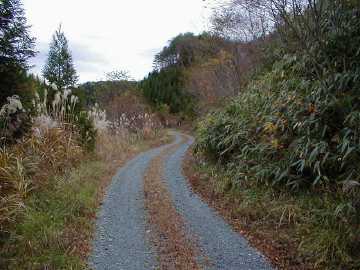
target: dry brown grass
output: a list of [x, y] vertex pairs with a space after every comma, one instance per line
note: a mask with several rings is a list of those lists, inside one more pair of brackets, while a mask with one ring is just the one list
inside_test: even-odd
[[[38, 113], [40, 114], [34, 121], [32, 132], [14, 144], [0, 149], [0, 269], [85, 269], [87, 256], [91, 250], [91, 240], [95, 215], [106, 189], [117, 169], [136, 154], [152, 146], [163, 144], [167, 139], [155, 116], [144, 112], [141, 108], [130, 114], [121, 113], [121, 118], [114, 122], [109, 122], [106, 118], [98, 117], [92, 119], [95, 127], [99, 128], [95, 153], [88, 153], [81, 144], [81, 140], [78, 130], [70, 120], [74, 118], [74, 114], [70, 112], [69, 117], [57, 116], [56, 111], [61, 112], [59, 105], [67, 104], [65, 98], [60, 98], [60, 104], [54, 108], [55, 114], [47, 111], [46, 102], [40, 101]], [[101, 116], [106, 113], [99, 110], [95, 116]]]
[[47, 184], [48, 179], [55, 174], [64, 173], [70, 168], [76, 165], [81, 159], [83, 155], [83, 151], [77, 143], [74, 133], [61, 128], [54, 128], [47, 131], [40, 137], [31, 134], [23, 139], [15, 145], [7, 147], [3, 147], [0, 151], [0, 231], [6, 231], [8, 226], [15, 222], [17, 217], [25, 207], [25, 200], [30, 192], [34, 192]]
[[159, 259], [160, 269], [172, 270], [173, 269], [203, 269], [196, 263], [196, 257], [200, 254], [194, 243], [185, 232], [184, 222], [182, 218], [177, 212], [171, 200], [171, 196], [165, 184], [162, 179], [163, 166], [164, 158], [178, 147], [178, 145], [166, 149], [150, 163], [149, 168], [146, 173], [144, 178], [145, 184], [145, 206], [148, 212], [148, 217], [150, 229], [150, 239], [157, 249], [159, 254]]
[[29, 184], [23, 172], [23, 160], [15, 156], [10, 152], [6, 149], [1, 149], [0, 152], [0, 230], [1, 232], [5, 231], [8, 225], [14, 222], [17, 216], [24, 206], [23, 200], [27, 193], [28, 186]]
[[[291, 208], [284, 208], [285, 205], [281, 205], [280, 215], [275, 215], [270, 211], [273, 207], [274, 202], [269, 197], [263, 196], [263, 200], [256, 204], [253, 203], [251, 198], [247, 198], [246, 189], [243, 194], [231, 194], [231, 192], [224, 192], [224, 187], [219, 187], [219, 180], [209, 171], [200, 170], [199, 161], [195, 159], [191, 149], [187, 152], [183, 167], [184, 173], [194, 191], [223, 217], [232, 226], [234, 230], [246, 237], [250, 244], [259, 250], [279, 269], [294, 270], [307, 270], [315, 268], [299, 257], [297, 252], [297, 242], [291, 237], [294, 236], [293, 228], [294, 216]], [[225, 179], [222, 185], [226, 185]]]
[[124, 133], [121, 135], [111, 132], [103, 131], [99, 133], [97, 138], [96, 153], [97, 158], [104, 164], [106, 169], [99, 188], [98, 196], [98, 205], [102, 200], [107, 187], [110, 183], [117, 170], [127, 161], [134, 157], [135, 155], [152, 147], [159, 146], [168, 142], [169, 138], [165, 130], [158, 130], [156, 131], [151, 131], [150, 136], [144, 136], [137, 134], [132, 134], [128, 132]]
[[0, 269], [20, 269], [26, 263], [25, 269], [86, 269], [86, 261], [91, 249], [91, 242], [97, 210], [101, 202], [105, 191], [113, 176], [121, 165], [138, 153], [157, 145], [163, 144], [169, 140], [163, 130], [151, 131], [146, 138], [141, 134], [128, 133], [125, 137], [109, 132], [99, 133], [97, 147], [95, 154], [85, 154], [82, 149], [77, 143], [76, 134], [65, 129], [58, 128], [48, 130], [40, 137], [32, 135], [10, 148], [0, 151], [1, 210], [1, 234], [10, 236], [8, 240], [4, 238], [0, 245]]

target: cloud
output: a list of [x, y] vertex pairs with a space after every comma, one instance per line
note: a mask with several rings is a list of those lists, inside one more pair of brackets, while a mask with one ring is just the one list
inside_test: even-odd
[[109, 64], [107, 60], [101, 55], [98, 53], [91, 50], [91, 48], [85, 45], [77, 43], [71, 45], [70, 49], [72, 53], [73, 57], [74, 64], [79, 74], [84, 73], [96, 73], [98, 74], [102, 72], [101, 67]]
[[[100, 67], [108, 64], [107, 60], [102, 57], [99, 53], [95, 52], [85, 45], [78, 43], [69, 44], [69, 48], [72, 54], [74, 64], [77, 71], [80, 76], [82, 73], [86, 74], [91, 75], [91, 73], [101, 73], [102, 71]], [[49, 43], [39, 41], [36, 45], [37, 55], [29, 63], [34, 67], [30, 70], [36, 74], [41, 75], [41, 71], [46, 62], [48, 55], [49, 47]]]
[[155, 55], [161, 51], [162, 49], [162, 47], [158, 47], [160, 48], [154, 48], [145, 50], [139, 53], [138, 52], [138, 56], [146, 58], [149, 58], [153, 59]]
[[81, 82], [89, 80], [96, 80], [102, 77], [104, 73], [112, 70], [121, 69], [129, 70], [132, 76], [137, 79], [141, 79], [152, 70], [153, 57], [166, 45], [169, 40], [180, 33], [189, 32], [199, 33], [205, 29], [204, 22], [208, 16], [209, 9], [205, 9], [206, 3], [202, 0], [184, 0], [180, 1], [158, 0], [147, 1], [139, 0], [107, 0], [105, 4], [92, 0], [23, 0], [27, 18], [34, 36], [38, 38], [38, 47], [39, 53], [32, 63], [36, 65], [34, 72], [39, 73], [45, 62], [48, 49], [48, 43], [57, 27], [61, 22], [67, 38]]
[[97, 64], [107, 64], [107, 62], [103, 57], [103, 56], [96, 52], [92, 51], [90, 47], [79, 43], [74, 43], [76, 44], [70, 44], [70, 49], [72, 53], [74, 61], [83, 62], [93, 62]]
[[41, 70], [43, 67], [47, 58], [47, 56], [48, 44], [43, 42], [37, 42], [36, 47], [36, 49], [37, 53], [35, 57], [30, 60], [30, 64], [32, 67], [31, 72], [35, 73], [35, 74], [39, 75], [41, 74]]

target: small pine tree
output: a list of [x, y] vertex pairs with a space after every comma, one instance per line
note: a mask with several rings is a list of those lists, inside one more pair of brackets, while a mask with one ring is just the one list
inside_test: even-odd
[[27, 61], [35, 55], [34, 47], [35, 45], [35, 38], [31, 37], [29, 33], [29, 27], [27, 23], [23, 8], [20, 0], [0, 0], [0, 106], [6, 102], [6, 98], [15, 94], [22, 97], [27, 94], [23, 87], [23, 85], [26, 80], [26, 71], [29, 67]]
[[46, 64], [43, 69], [42, 73], [44, 78], [51, 84], [55, 84], [58, 90], [74, 86], [78, 79], [73, 63], [72, 58], [70, 51], [68, 47], [68, 42], [63, 31], [61, 30], [61, 24], [54, 34], [53, 37], [52, 43], [50, 44], [50, 48]]

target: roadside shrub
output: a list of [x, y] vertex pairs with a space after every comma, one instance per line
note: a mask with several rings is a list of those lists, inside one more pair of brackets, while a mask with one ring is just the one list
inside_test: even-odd
[[77, 96], [73, 95], [71, 90], [65, 90], [63, 91], [56, 91], [53, 98], [48, 96], [48, 92], [46, 90], [41, 97], [37, 94], [34, 103], [35, 110], [37, 115], [34, 119], [34, 122], [40, 123], [44, 126], [49, 125], [48, 127], [61, 127], [79, 135], [80, 136], [76, 136], [82, 146], [89, 151], [94, 151], [96, 140], [96, 130], [94, 120], [91, 116], [91, 112], [81, 110], [83, 109], [79, 103], [79, 99]]
[[20, 138], [28, 131], [31, 126], [30, 117], [26, 112], [18, 96], [15, 95], [7, 98], [7, 103], [3, 105], [0, 111], [0, 134], [1, 144], [10, 143], [14, 143], [16, 139]]
[[[274, 184], [284, 184], [294, 188], [311, 185], [319, 186], [360, 180], [359, 168], [355, 165], [360, 161], [359, 142], [360, 136], [359, 129], [360, 111], [358, 90], [360, 86], [360, 52], [358, 48], [360, 17], [350, 15], [359, 11], [351, 10], [341, 13], [339, 25], [325, 24], [329, 39], [324, 43], [315, 43], [309, 52], [296, 55], [285, 55], [282, 60], [273, 65], [273, 69], [250, 83], [248, 89], [242, 93], [222, 111], [213, 114], [200, 125], [197, 148], [210, 156], [229, 164], [234, 163], [243, 165], [244, 173], [254, 173], [256, 179]], [[320, 66], [313, 64], [318, 62]]]
[[0, 149], [0, 220], [0, 235], [6, 231], [6, 227], [10, 224], [13, 223], [16, 218], [23, 209], [24, 207], [24, 200], [30, 188], [30, 183], [25, 171], [24, 158], [17, 157], [12, 153], [4, 149]]
[[[49, 108], [46, 95], [41, 99], [34, 100], [34, 105], [37, 116], [30, 120], [29, 112], [25, 111], [19, 98], [15, 96], [8, 98], [8, 103], [3, 106], [0, 113], [1, 123], [1, 133], [2, 139], [0, 151], [0, 243], [2, 246], [2, 241], [7, 239], [8, 229], [12, 227], [25, 208], [25, 202], [30, 192], [35, 192], [42, 188], [48, 184], [49, 177], [55, 174], [63, 174], [70, 168], [76, 165], [83, 155], [83, 151], [79, 144], [80, 137], [79, 130], [75, 125], [76, 116], [73, 112], [76, 105], [76, 99], [69, 96], [69, 93], [57, 94], [51, 108]], [[92, 127], [92, 123], [90, 120], [88, 125]]]
[[[284, 190], [291, 191], [295, 194], [307, 193], [320, 198], [320, 205], [310, 206], [313, 210], [307, 223], [313, 224], [311, 236], [307, 233], [301, 249], [316, 261], [317, 265], [327, 267], [334, 266], [347, 269], [356, 269], [360, 263], [359, 247], [360, 181], [360, 102], [360, 51], [358, 45], [360, 41], [360, 9], [351, 0], [334, 9], [331, 4], [321, 19], [321, 39], [309, 40], [307, 50], [300, 50], [287, 54], [273, 64], [271, 70], [265, 71], [249, 83], [248, 87], [223, 109], [207, 116], [198, 126], [197, 135], [196, 151], [223, 165], [231, 178], [230, 189], [237, 189], [251, 186], [266, 185], [280, 191]], [[330, 202], [332, 204], [325, 209], [321, 205]]]
[[70, 168], [76, 165], [83, 155], [82, 148], [78, 145], [76, 137], [72, 132], [59, 128], [53, 128], [35, 132], [26, 136], [19, 141], [14, 145], [0, 148], [0, 247], [3, 243], [1, 242], [6, 239], [8, 229], [12, 227], [17, 219], [22, 215], [25, 208], [25, 202], [29, 195], [48, 185], [49, 177], [54, 174], [63, 174]]
[[94, 126], [94, 122], [93, 121], [86, 112], [81, 112], [77, 117], [76, 123], [79, 130], [80, 138], [81, 145], [85, 147], [88, 151], [92, 152], [95, 148], [96, 140], [96, 134], [97, 134], [96, 130]]
[[[274, 70], [251, 83], [248, 90], [243, 93], [222, 111], [214, 113], [199, 125], [197, 149], [216, 159], [226, 163], [234, 162], [243, 166], [245, 173], [256, 172], [255, 176], [260, 182], [266, 180], [273, 184], [284, 184], [294, 188], [311, 185], [315, 186], [339, 183], [343, 181], [360, 181], [358, 168], [354, 165], [359, 161], [359, 126], [356, 118], [359, 113], [359, 109], [354, 101], [358, 98], [356, 92], [351, 93], [334, 93], [331, 88], [323, 87], [320, 80], [314, 81], [298, 75], [304, 61], [294, 56], [286, 56], [282, 61], [274, 65]], [[266, 171], [257, 169], [260, 164]]]

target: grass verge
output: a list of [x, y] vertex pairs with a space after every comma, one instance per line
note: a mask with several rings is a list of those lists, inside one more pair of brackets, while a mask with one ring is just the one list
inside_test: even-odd
[[[138, 139], [129, 141], [120, 145], [113, 145], [111, 152], [103, 153], [99, 150], [97, 154], [86, 158], [77, 166], [60, 175], [48, 173], [49, 177], [39, 189], [32, 193], [26, 198], [24, 212], [19, 220], [1, 241], [2, 247], [0, 259], [0, 268], [13, 270], [22, 269], [57, 269], [87, 269], [86, 260], [91, 250], [91, 241], [94, 229], [95, 216], [107, 186], [110, 182], [118, 167], [138, 153], [156, 145], [162, 144], [169, 139], [161, 132], [154, 138], [147, 140]], [[106, 138], [107, 142], [118, 142], [114, 139]]]
[[[278, 269], [289, 269], [293, 270], [306, 269], [360, 269], [356, 265], [346, 268], [333, 264], [329, 264], [328, 257], [342, 256], [346, 261], [346, 254], [339, 254], [345, 245], [344, 240], [348, 238], [347, 225], [342, 226], [337, 217], [332, 213], [345, 210], [346, 206], [340, 210], [339, 205], [342, 199], [332, 194], [325, 195], [304, 192], [295, 194], [288, 192], [280, 192], [268, 186], [253, 186], [240, 188], [234, 188], [231, 177], [226, 176], [219, 167], [204, 162], [192, 156], [192, 152], [188, 151], [184, 164], [185, 174], [193, 188], [205, 201], [219, 212], [233, 227], [236, 231], [244, 235], [252, 245], [265, 254]], [[356, 254], [357, 250], [347, 250], [348, 254]], [[354, 259], [349, 257], [349, 263]]]

